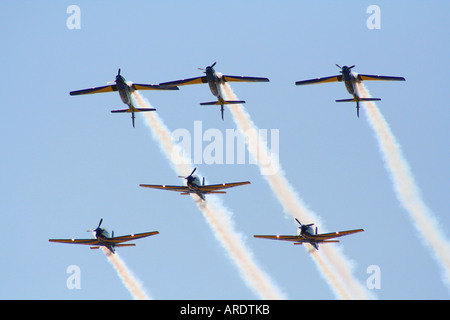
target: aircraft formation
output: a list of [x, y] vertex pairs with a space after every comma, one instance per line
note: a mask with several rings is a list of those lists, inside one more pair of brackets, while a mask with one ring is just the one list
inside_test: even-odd
[[[202, 76], [155, 84], [138, 84], [127, 82], [120, 72], [120, 67], [115, 80], [108, 83], [104, 86], [94, 87], [70, 92], [71, 96], [118, 91], [122, 102], [127, 105], [128, 109], [112, 110], [111, 113], [131, 113], [133, 127], [135, 127], [135, 113], [156, 111], [156, 108], [139, 108], [135, 106], [132, 97], [132, 93], [137, 90], [179, 90], [178, 86], [207, 83], [212, 94], [216, 97], [217, 101], [200, 103], [200, 105], [220, 105], [221, 117], [224, 121], [224, 104], [242, 104], [246, 101], [236, 100], [225, 100], [221, 91], [221, 85], [227, 82], [269, 82], [269, 78], [259, 77], [220, 75], [214, 69], [215, 63], [201, 70], [206, 74]], [[366, 80], [399, 81], [406, 81], [403, 77], [358, 74], [351, 72], [355, 65], [341, 67], [336, 64], [341, 70], [339, 75], [294, 82], [296, 86], [301, 85], [332, 82], [344, 82], [348, 92], [354, 98], [336, 100], [336, 102], [356, 102], [357, 115], [359, 118], [359, 101], [379, 101], [381, 98], [364, 98], [359, 95], [357, 84]], [[317, 228], [313, 229], [313, 223], [303, 225], [299, 220], [295, 219], [299, 225], [297, 235], [254, 235], [254, 238], [289, 241], [296, 245], [309, 244], [318, 251], [319, 244], [340, 242], [336, 238], [364, 231], [363, 229], [350, 230], [319, 234]], [[103, 220], [101, 218], [97, 228], [89, 231], [94, 233], [95, 238], [89, 239], [49, 239], [49, 242], [88, 245], [92, 249], [104, 247], [114, 254], [116, 247], [136, 246], [126, 242], [159, 234], [158, 230], [154, 231], [115, 237], [113, 231], [110, 236], [106, 229], [100, 228]], [[206, 201], [206, 194], [225, 194], [224, 189], [250, 184], [250, 181], [205, 185], [205, 178], [201, 181], [199, 177], [194, 175], [196, 168], [187, 176], [178, 176], [186, 180], [186, 186], [141, 184], [140, 187], [180, 192], [181, 196], [194, 194], [199, 197], [202, 201]]]

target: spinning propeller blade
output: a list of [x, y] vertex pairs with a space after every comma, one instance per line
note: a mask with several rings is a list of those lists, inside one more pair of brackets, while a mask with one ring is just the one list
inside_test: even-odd
[[[218, 62], [214, 62], [212, 65], [207, 67], [208, 68], [213, 68], [216, 64]], [[201, 70], [205, 72], [206, 72], [206, 69], [202, 68], [198, 68], [196, 69]]]
[[101, 218], [99, 223], [96, 229], [91, 230], [87, 230], [87, 232], [92, 232], [96, 231], [100, 229], [100, 225], [102, 224], [102, 220], [104, 219]]
[[303, 227], [301, 226], [309, 227], [315, 224], [311, 223], [313, 224], [303, 225], [296, 217], [295, 219], [300, 226], [299, 228]]
[[177, 176], [180, 178], [189, 179], [187, 178], [191, 177], [196, 170], [196, 168], [194, 168], [190, 175], [186, 176]]
[[346, 69], [350, 70], [351, 69], [355, 67], [355, 65], [353, 65], [349, 67], [346, 66], [342, 67], [337, 64], [335, 65], [341, 69], [341, 70]]

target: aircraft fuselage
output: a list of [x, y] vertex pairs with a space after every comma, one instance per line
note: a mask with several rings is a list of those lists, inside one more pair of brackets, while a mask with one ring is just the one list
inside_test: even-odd
[[299, 230], [299, 235], [300, 235], [306, 238], [309, 236], [311, 236], [315, 235], [315, 231], [314, 230], [311, 226], [307, 226], [303, 225]]
[[204, 193], [199, 191], [198, 187], [199, 187], [202, 185], [200, 179], [196, 176], [191, 176], [187, 178], [187, 185], [192, 192], [196, 194], [203, 200], [205, 200], [205, 196]]
[[103, 246], [110, 250], [113, 255], [115, 252], [114, 245], [109, 242], [108, 241], [108, 240], [110, 237], [109, 233], [104, 229], [99, 228], [95, 230], [94, 229], [94, 233], [96, 238], [99, 242], [98, 246]]
[[311, 236], [314, 236], [316, 233], [312, 227], [307, 225], [303, 225], [299, 230], [298, 234], [306, 240], [309, 240], [309, 244], [311, 244], [317, 251], [318, 249], [318, 242], [311, 239]]
[[208, 66], [210, 67], [206, 67], [205, 73], [207, 78], [207, 80], [211, 93], [215, 96], [220, 99], [221, 98], [220, 89], [220, 80], [215, 71], [212, 67]]
[[116, 77], [116, 83], [117, 87], [120, 97], [124, 104], [128, 105], [131, 109], [133, 106], [131, 94], [129, 86], [126, 83], [126, 81], [122, 76], [118, 75]]
[[343, 80], [345, 84], [347, 91], [352, 95], [356, 97], [357, 95], [358, 97], [357, 85], [356, 87], [357, 80], [355, 76], [350, 69], [348, 69], [344, 67], [342, 71]]

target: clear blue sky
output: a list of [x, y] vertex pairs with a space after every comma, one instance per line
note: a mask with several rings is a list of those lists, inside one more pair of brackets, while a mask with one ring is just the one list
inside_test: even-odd
[[[231, 85], [259, 128], [280, 130], [280, 161], [288, 179], [311, 209], [321, 217], [329, 231], [364, 228], [366, 232], [344, 238], [339, 246], [353, 262], [356, 277], [365, 284], [369, 265], [378, 265], [381, 271], [381, 288], [372, 292], [380, 299], [449, 299], [449, 290], [443, 283], [440, 269], [418, 235], [408, 214], [398, 201], [363, 108], [358, 120], [353, 104], [333, 101], [350, 97], [341, 82], [297, 88], [294, 81], [337, 74], [335, 64], [356, 66], [354, 72], [404, 76], [406, 83], [367, 82], [372, 95], [383, 99], [377, 104], [397, 138], [426, 203], [439, 220], [445, 233], [449, 237], [449, 105], [448, 82], [450, 49], [448, 44], [450, 3], [443, 1], [314, 1], [244, 1], [128, 1], [112, 5], [106, 1], [17, 1], [0, 4], [2, 95], [0, 182], [1, 245], [0, 299], [128, 299], [132, 298], [101, 251], [86, 247], [48, 243], [49, 238], [91, 238], [85, 230], [94, 228], [103, 217], [103, 226], [119, 235], [158, 230], [160, 235], [136, 241], [137, 247], [118, 249], [119, 254], [154, 299], [259, 299], [245, 284], [191, 198], [168, 192], [139, 188], [139, 184], [181, 184], [138, 113], [134, 130], [129, 115], [111, 114], [110, 110], [124, 107], [117, 93], [70, 97], [68, 91], [103, 85], [114, 79], [119, 67], [126, 79], [138, 83], [157, 83], [202, 75], [198, 68], [217, 62], [216, 70], [225, 74], [269, 77], [270, 83], [237, 83]], [[255, 165], [247, 164], [196, 164], [210, 183], [252, 181], [251, 185], [233, 189], [220, 197], [232, 213], [236, 229], [243, 234], [257, 262], [290, 299], [335, 299], [334, 295], [304, 248], [281, 242], [253, 239], [254, 234], [296, 234], [294, 219], [287, 216]], [[214, 101], [207, 85], [181, 87], [177, 92], [149, 91], [142, 92], [171, 130], [186, 129], [193, 133], [194, 121], [201, 121], [204, 129], [236, 129], [229, 109], [222, 123], [218, 107], [200, 107], [199, 102]], [[374, 3], [381, 9], [381, 30], [368, 30], [366, 8]], [[81, 290], [68, 290], [66, 269], [72, 264], [81, 267]], [[66, 8], [75, 3], [81, 10], [81, 29], [68, 30]]]

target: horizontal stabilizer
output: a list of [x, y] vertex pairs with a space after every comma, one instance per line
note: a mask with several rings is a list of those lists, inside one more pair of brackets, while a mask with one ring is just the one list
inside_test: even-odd
[[98, 249], [101, 247], [99, 246], [93, 246], [95, 247], [90, 247], [90, 249]]
[[111, 110], [112, 113], [131, 113], [131, 110], [129, 109], [123, 109], [119, 110]]
[[359, 98], [359, 100], [357, 100], [354, 98], [350, 99], [344, 99], [336, 100], [336, 102], [349, 102], [366, 101], [379, 101], [382, 99], [378, 98]]
[[242, 104], [246, 102], [244, 101], [224, 101], [226, 105], [227, 104]]
[[154, 108], [135, 108], [135, 112], [143, 112], [152, 111], [156, 111], [156, 109]]
[[360, 98], [359, 101], [381, 101], [381, 99], [379, 98]]
[[[223, 103], [224, 104], [242, 104], [246, 102], [244, 101], [237, 101], [239, 100], [233, 101], [228, 101], [224, 100]], [[219, 101], [214, 101], [216, 102], [208, 102], [200, 103], [200, 105], [221, 105], [223, 104]]]
[[354, 102], [357, 100], [353, 98], [354, 99], [344, 99], [336, 100], [336, 102]]
[[[152, 111], [156, 111], [156, 109], [154, 108], [136, 108], [135, 107], [134, 112], [141, 112]], [[115, 113], [130, 113], [133, 111], [130, 109], [122, 109], [120, 110], [113, 110], [110, 112]]]
[[221, 105], [220, 101], [216, 101], [212, 102], [208, 102], [200, 103], [200, 105]]

